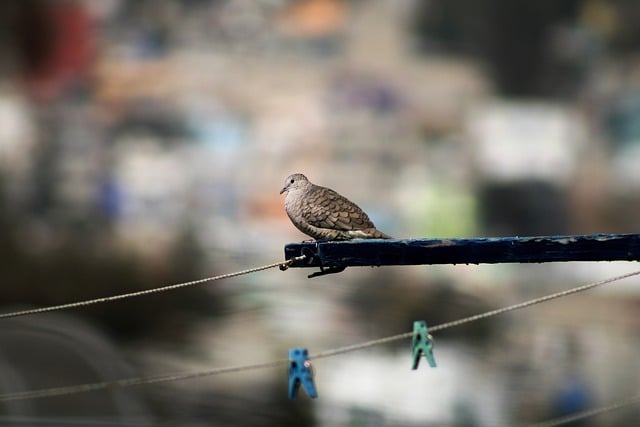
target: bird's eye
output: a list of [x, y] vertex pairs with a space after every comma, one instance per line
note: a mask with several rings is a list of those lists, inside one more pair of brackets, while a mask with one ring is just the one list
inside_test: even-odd
[[290, 180], [290, 184], [293, 184], [294, 183], [294, 179], [293, 178]]

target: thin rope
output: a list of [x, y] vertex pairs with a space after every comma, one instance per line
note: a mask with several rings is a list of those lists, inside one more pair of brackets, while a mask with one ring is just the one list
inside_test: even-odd
[[515, 310], [528, 307], [534, 305], [558, 298], [581, 292], [607, 284], [635, 276], [640, 275], [640, 270], [615, 277], [577, 287], [564, 291], [552, 294], [521, 303], [479, 314], [465, 318], [430, 327], [428, 331], [433, 332], [441, 330], [471, 322], [498, 315]]
[[561, 417], [532, 425], [529, 427], [554, 427], [570, 423], [574, 421], [580, 420], [623, 408], [640, 402], [640, 395], [636, 395], [613, 404], [580, 412], [574, 414]]
[[293, 262], [305, 259], [307, 255], [301, 255], [290, 259], [283, 262], [279, 262], [236, 272], [224, 274], [196, 280], [149, 289], [128, 293], [69, 303], [58, 305], [25, 310], [0, 314], [0, 319], [10, 318], [68, 309], [93, 305], [152, 294], [171, 291], [204, 283], [219, 280], [235, 277], [278, 267], [282, 270], [286, 270]]
[[277, 367], [289, 363], [289, 359], [280, 359], [273, 361], [249, 365], [233, 366], [225, 367], [203, 371], [188, 373], [182, 373], [163, 375], [148, 377], [141, 377], [75, 385], [13, 393], [0, 394], [0, 401], [9, 401], [58, 396], [68, 395], [94, 391], [118, 387], [128, 387], [141, 385], [154, 384], [197, 378], [236, 372]]
[[[479, 314], [453, 321], [429, 327], [429, 332], [434, 332], [461, 325], [467, 323], [483, 319], [544, 302], [573, 294], [634, 276], [640, 275], [640, 271], [634, 272], [611, 278], [581, 286], [528, 301]], [[413, 331], [399, 334], [330, 350], [318, 353], [309, 358], [316, 359], [330, 357], [336, 355], [380, 345], [412, 337], [415, 333]]]
[[[74, 394], [78, 393], [104, 389], [112, 387], [123, 387], [168, 382], [215, 375], [233, 372], [238, 372], [273, 367], [288, 363], [288, 358], [251, 365], [224, 367], [201, 372], [174, 374], [151, 377], [142, 377], [103, 382], [21, 392], [16, 393], [0, 394], [0, 401], [4, 401]], [[640, 275], [640, 271], [637, 271], [553, 294], [525, 302], [454, 321], [434, 326], [429, 331], [441, 330], [504, 313], [590, 289], [630, 277]], [[310, 359], [319, 359], [359, 350], [411, 337], [415, 332], [406, 332], [404, 333], [325, 351], [309, 356]], [[232, 274], [232, 276], [280, 265], [284, 268], [302, 256], [288, 261]]]
[[376, 346], [412, 337], [416, 333], [412, 332], [408, 332], [365, 342], [347, 346], [325, 351], [309, 356], [310, 359], [318, 359], [330, 357], [341, 354]]

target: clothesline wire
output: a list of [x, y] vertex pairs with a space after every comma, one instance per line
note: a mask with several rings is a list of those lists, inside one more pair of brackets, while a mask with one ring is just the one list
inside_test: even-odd
[[0, 313], [0, 319], [4, 319], [30, 315], [75, 308], [110, 302], [163, 292], [171, 291], [182, 288], [188, 287], [218, 280], [226, 279], [257, 272], [277, 267], [284, 270], [290, 266], [293, 262], [305, 259], [307, 255], [302, 255], [288, 260], [235, 272], [209, 277], [191, 281], [138, 291], [110, 296], [52, 306], [29, 309], [7, 313]]
[[[0, 394], [0, 401], [20, 400], [34, 398], [67, 395], [115, 387], [124, 387], [148, 384], [153, 384], [211, 376], [234, 372], [239, 372], [280, 366], [289, 363], [288, 359], [277, 360], [249, 365], [231, 366], [196, 372], [171, 374], [155, 376], [141, 377], [69, 386], [12, 393]], [[431, 332], [442, 330], [534, 305], [587, 290], [634, 276], [640, 275], [640, 271], [636, 271], [545, 296], [517, 304], [434, 326], [430, 328]], [[352, 345], [329, 350], [310, 355], [310, 359], [319, 359], [359, 350], [411, 337], [415, 332], [406, 332], [404, 333]], [[270, 266], [282, 265], [282, 263], [277, 263]], [[266, 266], [261, 269], [270, 268]]]
[[4, 394], [0, 394], [0, 401], [22, 400], [27, 399], [59, 396], [75, 394], [106, 389], [117, 387], [128, 387], [142, 385], [156, 384], [197, 378], [211, 376], [228, 373], [270, 368], [284, 365], [290, 361], [287, 359], [281, 359], [249, 365], [230, 366], [195, 372], [169, 374], [154, 376], [130, 378], [108, 381], [68, 386]]
[[529, 427], [554, 427], [567, 424], [575, 421], [584, 419], [623, 408], [635, 404], [640, 403], [640, 395], [636, 395], [609, 405], [591, 409], [568, 415], [538, 423], [532, 425]]
[[[600, 281], [591, 283], [520, 303], [478, 314], [457, 320], [429, 327], [429, 332], [435, 332], [471, 322], [483, 319], [548, 301], [584, 291], [607, 284], [635, 276], [640, 275], [640, 270]], [[415, 332], [406, 332], [400, 334], [373, 340], [340, 348], [329, 350], [310, 356], [310, 358], [315, 359], [322, 358], [358, 350], [412, 337]]]

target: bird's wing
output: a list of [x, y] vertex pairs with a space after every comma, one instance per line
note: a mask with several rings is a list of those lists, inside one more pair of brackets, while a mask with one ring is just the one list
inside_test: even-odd
[[303, 217], [309, 224], [319, 228], [326, 228], [340, 230], [357, 230], [374, 228], [374, 226], [365, 212], [360, 209], [357, 205], [331, 189], [319, 186], [315, 186], [303, 201], [304, 208], [302, 209]]

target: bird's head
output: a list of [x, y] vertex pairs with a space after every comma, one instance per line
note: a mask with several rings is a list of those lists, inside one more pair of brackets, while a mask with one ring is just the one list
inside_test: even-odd
[[303, 188], [310, 184], [306, 176], [300, 173], [296, 173], [287, 177], [283, 187], [280, 191], [280, 195], [290, 190], [299, 189]]

